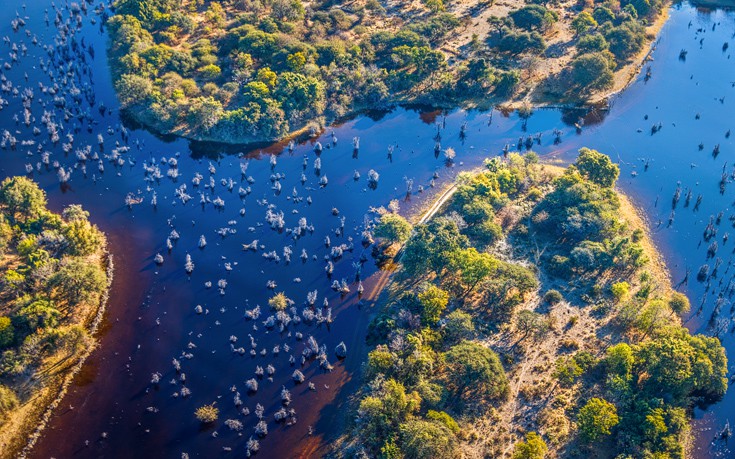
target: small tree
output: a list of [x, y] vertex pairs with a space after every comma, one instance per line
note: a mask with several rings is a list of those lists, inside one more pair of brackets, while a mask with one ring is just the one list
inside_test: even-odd
[[[17, 407], [19, 403], [16, 395], [11, 389], [4, 386], [0, 384], [0, 415], [4, 415], [8, 413]], [[0, 421], [0, 425], [2, 424]]]
[[479, 344], [467, 340], [453, 347], [445, 353], [445, 359], [447, 363], [447, 376], [450, 388], [455, 395], [462, 399], [475, 396], [486, 399], [498, 399], [506, 396], [509, 389], [509, 384], [503, 368], [497, 355], [491, 350]]
[[521, 441], [516, 444], [513, 452], [512, 459], [544, 459], [545, 456], [548, 450], [547, 446], [543, 439], [535, 432], [528, 432], [525, 437], [525, 441]]
[[14, 328], [11, 322], [10, 318], [0, 316], [0, 349], [4, 349], [12, 344], [14, 340]]
[[278, 311], [282, 311], [286, 309], [292, 302], [282, 291], [272, 297], [268, 301], [269, 305], [274, 309]]
[[421, 316], [422, 322], [426, 325], [432, 325], [436, 323], [447, 306], [449, 298], [449, 294], [445, 291], [434, 285], [431, 285], [417, 295], [422, 309]]
[[618, 178], [619, 174], [619, 166], [613, 163], [608, 156], [597, 151], [587, 148], [581, 148], [577, 159], [574, 164], [583, 176], [589, 180], [603, 187], [609, 188], [613, 186]]
[[218, 418], [219, 410], [213, 402], [212, 404], [199, 407], [195, 412], [195, 416], [200, 422], [205, 424], [215, 422]]
[[403, 243], [408, 239], [411, 233], [412, 227], [406, 219], [397, 214], [388, 213], [381, 216], [380, 221], [375, 231], [375, 235], [385, 239], [391, 243]]
[[678, 292], [674, 292], [671, 296], [668, 301], [669, 307], [677, 314], [683, 314], [689, 312], [690, 308], [690, 304], [689, 300], [686, 295]]
[[580, 410], [578, 417], [578, 426], [582, 439], [587, 442], [593, 442], [601, 438], [610, 434], [612, 429], [619, 423], [616, 406], [605, 400], [600, 398], [591, 398]]
[[622, 300], [627, 296], [629, 292], [630, 286], [627, 282], [623, 281], [621, 282], [615, 283], [611, 285], [610, 289], [614, 299], [615, 303], [619, 303]]
[[598, 26], [597, 22], [591, 14], [587, 11], [583, 11], [578, 15], [575, 18], [572, 22], [572, 27], [577, 35], [580, 35]]

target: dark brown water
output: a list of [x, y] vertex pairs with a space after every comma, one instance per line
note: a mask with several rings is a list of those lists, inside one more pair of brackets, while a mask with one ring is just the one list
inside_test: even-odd
[[[16, 150], [0, 150], [1, 175], [18, 175], [41, 160], [39, 149], [73, 173], [63, 188], [52, 166], [30, 174], [47, 190], [52, 207], [58, 210], [68, 203], [81, 202], [109, 237], [117, 266], [107, 319], [97, 349], [58, 410], [33, 457], [180, 457], [184, 451], [192, 457], [242, 456], [257, 420], [255, 410], [260, 403], [269, 433], [259, 444], [263, 457], [318, 457], [341, 426], [347, 398], [354, 390], [365, 350], [363, 344], [377, 272], [368, 249], [361, 246], [361, 232], [372, 208], [399, 198], [403, 214], [430, 200], [433, 173], [439, 186], [527, 135], [543, 132], [541, 144], [532, 148], [548, 159], [571, 160], [580, 146], [591, 146], [609, 154], [622, 165], [620, 185], [645, 210], [677, 283], [691, 269], [690, 282], [682, 287], [695, 306], [687, 324], [695, 331], [720, 334], [729, 350], [733, 348], [730, 299], [725, 297], [715, 321], [710, 320], [720, 290], [729, 285], [731, 248], [720, 240], [721, 274], [708, 288], [695, 280], [697, 270], [706, 260], [707, 244], [698, 244], [710, 216], [724, 211], [718, 237], [731, 230], [733, 144], [725, 134], [733, 122], [735, 68], [722, 43], [734, 40], [735, 18], [731, 13], [699, 11], [687, 6], [674, 8], [651, 64], [651, 81], [638, 81], [614, 101], [611, 113], [593, 113], [579, 136], [571, 125], [580, 115], [540, 109], [529, 118], [525, 132], [516, 115], [456, 111], [452, 113], [403, 109], [356, 118], [335, 128], [337, 146], [323, 150], [320, 175], [315, 174], [313, 144], [298, 145], [293, 153], [281, 146], [252, 151], [159, 140], [145, 131], [132, 131], [121, 167], [105, 158], [122, 139], [118, 111], [104, 57], [105, 36], [91, 11], [73, 35], [94, 46], [95, 58], [87, 56], [88, 72], [77, 58], [55, 60], [79, 64], [65, 83], [57, 72], [53, 79], [42, 72], [39, 59], [49, 62], [49, 53], [40, 46], [58, 40], [51, 3], [10, 1], [0, 12], [0, 35], [28, 47], [27, 55], [2, 72], [21, 93], [25, 87], [34, 88], [31, 126], [24, 126], [20, 94], [0, 93], [9, 102], [0, 113], [0, 126], [18, 139]], [[295, 316], [301, 317], [308, 291], [318, 291], [317, 310], [327, 297], [334, 323], [291, 323], [281, 331], [263, 324], [271, 312], [266, 302], [274, 292], [285, 292], [295, 303]], [[701, 457], [732, 456], [724, 444], [709, 444], [735, 407], [732, 391], [723, 402], [697, 413], [697, 455]], [[55, 111], [62, 136], [78, 127], [70, 153], [51, 142], [41, 121], [43, 110]], [[326, 372], [314, 360], [300, 361], [309, 335], [325, 348], [334, 371]], [[290, 426], [275, 422], [282, 386], [291, 390], [297, 423]], [[41, 92], [37, 83], [58, 84], [74, 116], [64, 122], [63, 111], [48, 104], [53, 98]], [[201, 428], [192, 414], [197, 407], [216, 401], [221, 418], [213, 427]], [[331, 250], [323, 242], [328, 234], [332, 246], [345, 244], [353, 249], [334, 262], [334, 272], [329, 279], [324, 270]], [[96, 96], [96, 105], [72, 103], [71, 84], [82, 89], [87, 83]], [[256, 394], [248, 394], [244, 383], [269, 364], [276, 370], [271, 381], [262, 377]], [[100, 174], [95, 161], [78, 162], [74, 151], [87, 145], [101, 156], [106, 170]], [[437, 131], [443, 148], [453, 147], [458, 155], [452, 168], [433, 153]], [[283, 212], [284, 230], [272, 230], [265, 218], [270, 205], [273, 213]], [[177, 158], [178, 179], [169, 178], [161, 158]], [[683, 189], [671, 227], [667, 227], [677, 182]], [[296, 238], [291, 231], [302, 217], [315, 228]], [[347, 281], [351, 292], [343, 296], [330, 288], [333, 279]], [[147, 179], [143, 164], [156, 164], [163, 178]], [[332, 351], [342, 341], [347, 344], [348, 357], [340, 362]], [[26, 25], [14, 33], [10, 23], [17, 13], [26, 17]], [[169, 253], [164, 243], [173, 228], [181, 235]], [[376, 190], [367, 187], [368, 170], [381, 174]], [[12, 45], [1, 44], [0, 64], [11, 60]], [[236, 418], [245, 425], [241, 432], [231, 431], [223, 421]], [[174, 193], [184, 184], [192, 199], [185, 205]], [[247, 320], [244, 312], [259, 305], [263, 314], [256, 320]], [[124, 198], [130, 193], [144, 200], [129, 211]], [[358, 271], [367, 293], [359, 305], [356, 278]], [[183, 385], [171, 362], [177, 357], [187, 378]], [[297, 367], [308, 378], [297, 386], [290, 376]], [[196, 266], [190, 277], [183, 270], [187, 252]], [[265, 249], [254, 252], [241, 249], [256, 238]], [[249, 184], [240, 173], [243, 162], [254, 182]], [[553, 129], [562, 129], [561, 144], [553, 143]], [[357, 135], [362, 140], [356, 155], [350, 140]], [[113, 112], [102, 117], [98, 109], [101, 101]], [[275, 251], [281, 261], [266, 260], [262, 254]], [[683, 206], [688, 188], [694, 191], [690, 206]], [[228, 282], [222, 296], [216, 287], [220, 278]], [[285, 262], [284, 246], [292, 248], [292, 262]], [[149, 381], [156, 371], [162, 375], [158, 387]], [[256, 356], [250, 356], [250, 335], [256, 341]], [[157, 252], [165, 258], [160, 268], [152, 260]], [[246, 348], [246, 355], [233, 354], [230, 346]], [[723, 193], [719, 190], [723, 170], [728, 174]], [[208, 240], [205, 249], [197, 248], [200, 234]], [[196, 173], [204, 177], [197, 188], [191, 182]], [[234, 393], [239, 391], [243, 406], [235, 407]], [[173, 397], [185, 387], [192, 393], [186, 397]], [[103, 151], [97, 146], [97, 133], [105, 138]], [[250, 195], [240, 198], [238, 188], [250, 188]], [[52, 24], [44, 25], [44, 9], [48, 9]], [[211, 203], [218, 197], [225, 201], [220, 210]], [[663, 129], [652, 135], [651, 126], [660, 122]], [[319, 139], [324, 146], [332, 142], [328, 134]], [[302, 248], [309, 254], [306, 263], [299, 258]], [[679, 59], [680, 49], [688, 50], [685, 62]], [[693, 209], [699, 193], [703, 199], [697, 211]], [[232, 230], [224, 238], [216, 232], [224, 228]], [[320, 177], [327, 176], [329, 184], [320, 188]], [[42, 134], [34, 136], [32, 126], [41, 126]], [[714, 145], [720, 144], [720, 154], [713, 158]], [[268, 281], [277, 283], [274, 291], [265, 287]], [[21, 145], [20, 140], [35, 140], [34, 145]], [[406, 179], [414, 180], [408, 195]], [[195, 313], [198, 304], [208, 313]], [[155, 192], [158, 205], [149, 204]]]

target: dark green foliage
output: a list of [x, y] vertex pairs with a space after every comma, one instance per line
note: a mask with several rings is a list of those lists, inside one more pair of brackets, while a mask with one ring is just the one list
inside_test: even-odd
[[515, 55], [523, 53], [539, 54], [543, 53], [546, 48], [545, 42], [542, 36], [537, 32], [509, 32], [505, 34], [497, 44], [497, 48], [502, 52], [506, 52]]
[[619, 175], [619, 167], [611, 161], [609, 157], [595, 150], [585, 148], [581, 148], [577, 159], [574, 164], [583, 176], [589, 180], [603, 187], [613, 187]]
[[529, 5], [513, 11], [509, 15], [516, 27], [528, 30], [528, 31], [537, 30], [546, 30], [558, 20], [558, 16], [555, 12], [540, 5]]
[[26, 223], [41, 216], [45, 212], [46, 200], [45, 193], [34, 182], [27, 178], [23, 177], [12, 177], [4, 179], [0, 187], [0, 205], [6, 209], [5, 215], [11, 222]]
[[608, 56], [601, 52], [594, 52], [580, 55], [572, 61], [572, 77], [575, 84], [585, 91], [591, 91], [609, 88], [613, 85], [614, 81], [613, 68], [614, 70], [614, 64]]
[[4, 349], [9, 346], [12, 345], [15, 339], [14, 328], [11, 322], [10, 318], [6, 317], [0, 316], [0, 349]]
[[608, 43], [602, 35], [598, 33], [586, 35], [579, 39], [577, 43], [577, 49], [580, 54], [593, 53], [604, 51], [608, 49]]
[[452, 347], [444, 354], [447, 367], [447, 373], [448, 387], [456, 401], [462, 403], [475, 402], [485, 399], [497, 399], [505, 397], [508, 393], [509, 384], [497, 355], [491, 350], [479, 344], [469, 341], [465, 341]]
[[382, 216], [375, 230], [375, 236], [385, 239], [391, 243], [403, 243], [409, 238], [412, 228], [406, 219], [397, 214], [387, 213]]
[[435, 422], [420, 420], [410, 420], [400, 426], [401, 450], [409, 457], [419, 459], [450, 458], [459, 457], [459, 453], [457, 449], [455, 436], [447, 426], [440, 422]]
[[455, 222], [445, 218], [438, 218], [425, 225], [417, 225], [414, 229], [414, 234], [406, 245], [403, 258], [403, 265], [407, 274], [411, 276], [424, 275], [432, 271], [440, 273], [450, 265], [452, 255], [456, 250], [467, 247], [468, 243], [467, 238], [460, 233]]
[[609, 44], [609, 49], [615, 56], [618, 60], [625, 61], [632, 57], [642, 49], [645, 39], [645, 31], [642, 25], [637, 22], [632, 21], [628, 21], [619, 26], [613, 28], [606, 32], [605, 37]]
[[556, 304], [563, 300], [563, 296], [562, 295], [558, 290], [552, 289], [547, 291], [544, 295], [544, 301], [545, 301], [550, 304]]

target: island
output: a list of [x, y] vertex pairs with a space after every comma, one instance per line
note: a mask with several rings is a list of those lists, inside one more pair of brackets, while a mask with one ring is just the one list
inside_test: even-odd
[[95, 341], [93, 335], [102, 317], [112, 271], [112, 261], [106, 250], [106, 239], [103, 233], [88, 221], [89, 213], [78, 205], [69, 205], [60, 215], [47, 210], [45, 192], [27, 177], [10, 177], [0, 183], [0, 458], [22, 457], [34, 444], [52, 411], [57, 406], [76, 372], [94, 347]]
[[661, 0], [607, 0], [603, 2], [488, 0], [472, 3], [444, 0], [316, 2], [296, 0], [251, 1], [153, 0], [115, 0], [115, 14], [106, 22], [109, 33], [108, 56], [118, 99], [128, 118], [154, 131], [199, 140], [238, 144], [274, 141], [296, 133], [317, 134], [325, 125], [360, 111], [385, 108], [397, 104], [427, 104], [439, 108], [470, 107], [488, 108], [500, 104], [529, 111], [533, 105], [577, 105], [595, 102], [624, 87], [638, 71], [659, 28], [663, 24], [668, 3]]
[[336, 457], [427, 458], [482, 457], [537, 459], [545, 457], [686, 457], [692, 409], [721, 399], [728, 388], [726, 352], [717, 338], [690, 334], [679, 319], [690, 307], [687, 297], [672, 288], [670, 277], [648, 234], [647, 227], [631, 202], [614, 187], [620, 171], [604, 154], [583, 147], [575, 163], [566, 168], [540, 164], [534, 152], [486, 160], [484, 171], [460, 173], [453, 195], [436, 217], [415, 226], [390, 210], [383, 210], [375, 229], [384, 262], [396, 261], [401, 267], [380, 300], [366, 340], [370, 344], [360, 392], [356, 396], [345, 433], [335, 447]]

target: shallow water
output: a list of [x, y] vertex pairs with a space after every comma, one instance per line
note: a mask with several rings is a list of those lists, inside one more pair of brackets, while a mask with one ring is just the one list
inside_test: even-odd
[[[32, 1], [25, 10], [16, 0], [0, 11], [0, 34], [27, 45], [29, 54], [3, 73], [21, 89], [27, 86], [35, 89], [32, 112], [37, 120], [28, 127], [11, 119], [22, 110], [20, 98], [1, 93], [10, 102], [0, 113], [0, 129], [9, 129], [19, 140], [34, 139], [64, 167], [77, 164], [68, 183], [61, 186], [52, 167], [31, 174], [48, 192], [51, 207], [58, 210], [68, 203], [81, 202], [109, 237], [117, 271], [100, 346], [64, 400], [32, 456], [41, 457], [178, 457], [185, 451], [192, 457], [211, 457], [231, 450], [240, 457], [257, 421], [255, 404], [262, 404], [269, 433], [259, 444], [265, 457], [317, 456], [340, 426], [349, 394], [353, 392], [364, 351], [364, 336], [371, 309], [371, 294], [378, 275], [360, 235], [371, 208], [399, 198], [403, 214], [431, 200], [430, 180], [436, 171], [438, 185], [449, 183], [458, 172], [481, 165], [483, 158], [500, 154], [506, 144], [516, 145], [519, 137], [543, 132], [541, 144], [532, 147], [547, 160], [571, 161], [581, 145], [599, 149], [621, 163], [620, 186], [644, 209], [676, 284], [691, 270], [689, 283], [681, 287], [692, 299], [693, 311], [686, 324], [696, 331], [712, 333], [710, 318], [719, 289], [728, 285], [732, 241], [722, 244], [721, 236], [731, 228], [733, 142], [724, 134], [732, 127], [735, 73], [729, 53], [721, 49], [735, 34], [735, 17], [732, 13], [699, 11], [685, 5], [673, 8], [650, 66], [652, 78], [646, 83], [642, 77], [614, 101], [611, 111], [590, 116], [580, 135], [569, 124], [576, 116], [554, 110], [538, 110], [528, 119], [526, 132], [516, 115], [457, 111], [449, 114], [402, 109], [372, 117], [362, 116], [334, 128], [338, 143], [321, 154], [321, 176], [328, 176], [328, 186], [320, 188], [311, 144], [298, 145], [292, 154], [279, 145], [263, 151], [220, 151], [216, 146], [194, 145], [182, 140], [167, 143], [142, 130], [131, 131], [125, 165], [117, 168], [104, 159], [105, 174], [98, 173], [96, 161], [87, 161], [86, 179], [73, 151], [88, 144], [98, 153], [97, 133], [105, 137], [103, 154], [109, 154], [120, 137], [119, 116], [104, 58], [104, 37], [90, 12], [77, 36], [94, 45], [95, 59], [89, 61], [97, 105], [80, 104], [93, 115], [94, 123], [69, 121], [60, 132], [81, 126], [68, 156], [43, 133], [35, 138], [30, 129], [39, 123], [43, 111], [38, 83], [53, 84], [39, 69], [38, 57], [49, 58], [40, 45], [53, 42], [57, 28], [43, 24], [43, 11], [52, 4]], [[326, 296], [335, 321], [329, 326], [303, 323], [269, 331], [262, 322], [271, 313], [266, 301], [275, 292], [265, 287], [270, 279], [293, 300], [300, 316], [308, 291], [318, 290], [317, 310]], [[697, 457], [731, 456], [724, 446], [709, 443], [735, 407], [735, 396], [731, 390], [725, 400], [696, 415]], [[710, 216], [725, 212], [719, 229], [722, 287], [717, 278], [705, 296], [705, 286], [695, 280], [697, 271], [706, 261], [707, 243], [698, 245]], [[24, 166], [40, 161], [36, 145], [17, 146], [16, 150], [0, 150], [2, 175], [25, 174]], [[289, 233], [272, 230], [264, 220], [268, 204], [284, 212], [285, 228], [294, 228], [302, 216], [315, 230], [295, 240]], [[326, 373], [312, 360], [301, 366], [300, 356], [309, 335], [325, 346], [334, 370]], [[297, 421], [292, 427], [274, 422], [282, 385], [292, 391]], [[217, 401], [221, 419], [215, 426], [201, 429], [192, 412], [200, 405]], [[327, 234], [333, 245], [352, 244], [354, 249], [335, 262], [331, 280], [324, 273]], [[255, 367], [274, 366], [273, 382], [262, 378], [256, 394], [247, 394], [245, 380], [255, 377]], [[443, 148], [453, 147], [458, 155], [452, 167], [433, 154], [437, 131]], [[359, 306], [354, 279], [362, 253], [369, 257], [360, 270], [366, 294]], [[170, 361], [179, 357], [190, 397], [171, 397], [183, 387]], [[155, 158], [164, 178], [146, 182], [143, 163]], [[343, 297], [329, 287], [333, 279], [349, 281], [351, 292]], [[230, 344], [250, 350], [250, 334], [256, 341], [257, 356], [233, 354]], [[179, 179], [165, 177], [170, 167], [159, 160], [177, 156]], [[668, 227], [677, 180], [681, 182], [682, 197], [675, 210], [673, 224]], [[728, 350], [733, 350], [732, 324], [719, 323]], [[27, 25], [14, 33], [9, 25], [16, 12], [27, 17]], [[233, 385], [251, 414], [243, 416], [233, 402]], [[185, 205], [173, 193], [184, 183], [193, 199]], [[340, 362], [332, 351], [341, 340], [347, 344], [348, 357]], [[370, 168], [381, 174], [377, 190], [366, 187]], [[173, 227], [181, 236], [169, 253], [164, 243]], [[229, 430], [223, 420], [238, 419], [245, 425], [241, 434]], [[260, 305], [263, 314], [258, 320], [245, 320], [244, 311]], [[129, 211], [124, 201], [129, 192], [144, 199]], [[307, 382], [297, 386], [290, 377], [296, 367], [306, 375]], [[242, 251], [242, 245], [258, 239], [266, 250]], [[196, 267], [190, 277], [184, 271], [185, 254], [190, 254]], [[280, 195], [273, 189], [272, 174], [284, 174]], [[216, 169], [214, 190], [207, 189], [210, 161]], [[254, 184], [243, 181], [240, 164], [246, 162]], [[283, 246], [292, 246], [292, 263], [283, 261]], [[39, 47], [31, 44], [24, 28], [39, 36]], [[9, 60], [10, 47], [3, 43], [0, 64]], [[274, 250], [282, 261], [268, 261], [261, 255]], [[729, 174], [723, 195], [719, 183], [723, 169]], [[102, 101], [113, 113], [102, 117], [97, 108]], [[154, 372], [163, 374], [158, 388], [149, 382]], [[553, 129], [562, 129], [561, 144], [553, 144]], [[197, 188], [190, 181], [197, 171], [205, 178]], [[688, 187], [694, 189], [691, 205], [683, 206]], [[357, 155], [350, 142], [355, 135], [362, 139]], [[223, 227], [237, 230], [223, 238], [215, 232]], [[231, 192], [219, 180], [231, 178], [236, 184]], [[210, 201], [223, 198], [225, 207], [217, 211]], [[252, 188], [243, 200], [238, 195], [239, 186]], [[216, 285], [220, 278], [228, 282], [222, 296]], [[730, 303], [725, 304], [720, 318], [730, 318]], [[152, 259], [157, 252], [165, 257], [159, 268]], [[310, 257], [304, 264], [298, 256], [304, 248]], [[685, 62], [678, 59], [681, 48], [689, 50]], [[412, 194], [406, 194], [406, 179], [413, 180]], [[203, 250], [197, 246], [201, 234], [208, 242]], [[663, 129], [652, 135], [651, 126], [660, 122]], [[699, 193], [703, 198], [698, 210], [692, 209]], [[278, 155], [275, 167], [270, 167], [270, 154]], [[334, 234], [345, 217], [343, 235]], [[209, 313], [197, 315], [195, 305], [200, 305]], [[711, 155], [715, 144], [721, 144], [718, 157]], [[331, 141], [328, 133], [319, 140], [326, 146]], [[200, 206], [200, 192], [211, 200]], [[158, 206], [149, 204], [155, 190]], [[288, 362], [289, 354], [298, 360], [293, 367]], [[396, 147], [390, 160], [387, 146]], [[293, 200], [292, 190], [304, 201]], [[362, 177], [353, 181], [355, 169]], [[466, 122], [466, 136], [459, 135]]]

